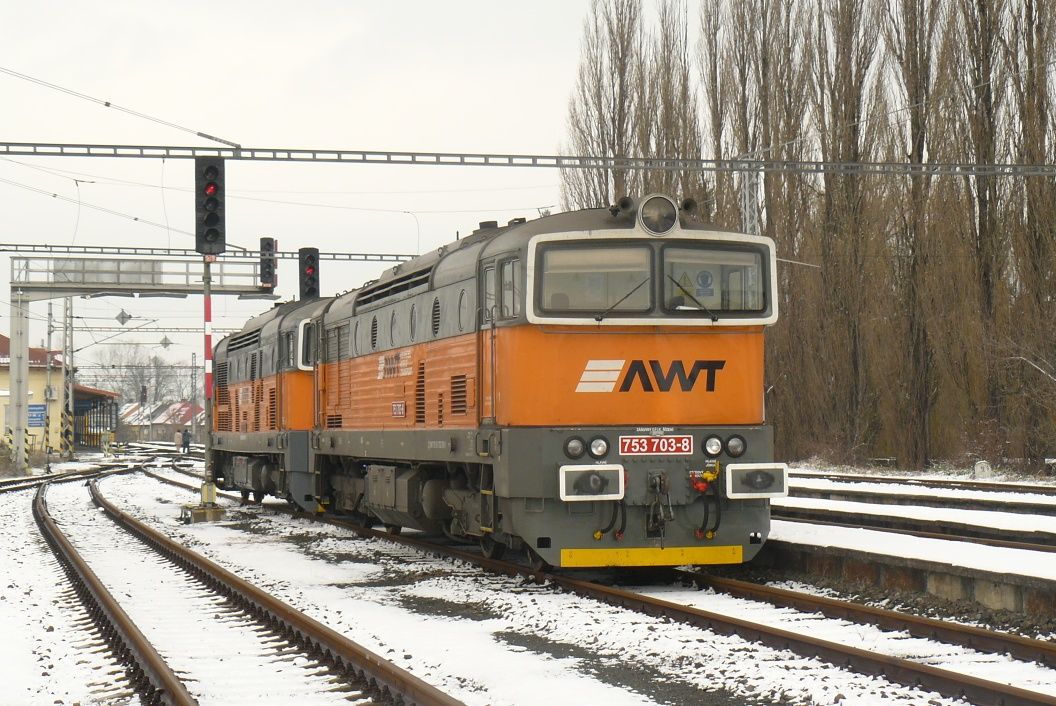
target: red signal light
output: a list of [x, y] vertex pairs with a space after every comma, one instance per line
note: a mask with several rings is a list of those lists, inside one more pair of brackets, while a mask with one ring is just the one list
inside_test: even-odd
[[205, 185], [204, 192], [207, 196], [213, 196], [217, 193], [218, 187], [215, 182], [210, 182]]
[[314, 267], [309, 266], [305, 268], [305, 274], [309, 275], [314, 275], [315, 271]]

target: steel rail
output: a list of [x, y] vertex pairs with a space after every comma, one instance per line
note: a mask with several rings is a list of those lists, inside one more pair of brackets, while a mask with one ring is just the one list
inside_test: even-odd
[[796, 497], [867, 502], [879, 505], [914, 505], [926, 507], [1009, 512], [1023, 514], [1056, 515], [1056, 504], [1032, 502], [1009, 502], [961, 497], [949, 497], [924, 494], [885, 494], [875, 491], [832, 488], [813, 488], [789, 485], [789, 496]]
[[33, 514], [47, 541], [75, 584], [75, 588], [99, 625], [102, 633], [112, 645], [116, 646], [120, 656], [130, 663], [134, 675], [133, 684], [145, 692], [149, 703], [163, 703], [172, 706], [197, 706], [197, 702], [181, 681], [125, 612], [48, 514], [45, 496], [48, 482], [39, 487], [34, 500]]
[[129, 470], [127, 462], [116, 462], [112, 463], [100, 464], [96, 467], [91, 469], [81, 469], [38, 476], [26, 476], [11, 478], [0, 479], [0, 493], [32, 489], [49, 482], [63, 482], [105, 473], [118, 469]]
[[346, 673], [364, 683], [367, 691], [373, 691], [375, 696], [391, 703], [422, 706], [461, 706], [461, 702], [319, 622], [292, 607], [206, 558], [181, 545], [119, 509], [105, 498], [94, 481], [90, 484], [93, 500], [117, 522], [183, 567], [241, 603], [250, 613], [276, 626], [284, 628], [287, 635], [299, 639], [314, 656], [344, 668]]
[[[534, 570], [521, 565], [485, 558], [479, 555], [415, 538], [362, 527], [351, 522], [281, 508], [269, 508], [292, 515], [346, 528], [364, 537], [383, 539], [430, 553], [457, 559], [502, 575], [527, 577], [539, 583], [550, 582], [570, 592], [641, 613], [662, 616], [723, 634], [732, 634], [779, 649], [786, 649], [807, 658], [817, 658], [839, 667], [870, 675], [878, 675], [904, 686], [930, 689], [952, 698], [966, 698], [975, 703], [997, 706], [1056, 706], [1056, 696], [1032, 691], [857, 648], [740, 619], [558, 574]], [[173, 485], [196, 491], [194, 486], [148, 472], [149, 476]]]
[[836, 599], [733, 579], [706, 575], [697, 571], [676, 570], [678, 574], [697, 585], [736, 596], [810, 612], [819, 612], [829, 617], [846, 619], [856, 622], [873, 624], [885, 629], [903, 630], [916, 637], [939, 640], [946, 643], [960, 645], [991, 654], [1009, 654], [1020, 660], [1040, 662], [1056, 668], [1056, 643], [954, 623]]
[[1002, 483], [982, 481], [949, 479], [951, 480], [911, 478], [905, 478], [893, 476], [861, 475], [833, 473], [807, 473], [790, 471], [789, 476], [794, 478], [813, 479], [823, 479], [839, 482], [853, 483], [860, 482], [894, 484], [933, 488], [942, 488], [1017, 493], [1028, 493], [1046, 495], [1056, 495], [1056, 485], [1037, 485], [1018, 483]]
[[[786, 521], [840, 527], [857, 528], [908, 535], [925, 538], [968, 542], [1004, 548], [1056, 553], [1056, 544], [1052, 543], [1054, 537], [974, 525], [888, 516], [878, 516], [862, 513], [858, 514], [840, 511], [832, 511], [819, 508], [771, 508], [771, 518]], [[932, 529], [920, 529], [925, 526]]]

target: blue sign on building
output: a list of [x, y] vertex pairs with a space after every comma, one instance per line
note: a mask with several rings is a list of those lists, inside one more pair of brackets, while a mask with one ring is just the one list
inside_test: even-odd
[[46, 418], [46, 404], [28, 404], [28, 427], [44, 427]]

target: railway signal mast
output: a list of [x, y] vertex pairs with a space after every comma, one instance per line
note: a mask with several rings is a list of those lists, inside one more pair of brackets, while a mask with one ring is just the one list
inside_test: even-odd
[[225, 193], [224, 178], [225, 166], [224, 159], [219, 157], [195, 157], [195, 229], [196, 251], [203, 255], [204, 345], [204, 384], [206, 415], [205, 454], [205, 468], [201, 490], [201, 501], [199, 505], [188, 509], [186, 516], [190, 521], [206, 521], [220, 519], [222, 511], [216, 504], [216, 489], [212, 455], [211, 431], [212, 425], [212, 348], [211, 265], [226, 249], [226, 230], [224, 197]]

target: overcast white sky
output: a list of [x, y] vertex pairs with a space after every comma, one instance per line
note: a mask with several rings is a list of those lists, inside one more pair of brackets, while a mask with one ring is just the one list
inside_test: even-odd
[[[28, 3], [0, 0], [0, 66], [251, 147], [536, 153], [555, 154], [566, 140], [566, 111], [577, 68], [581, 33], [590, 0], [536, 0], [530, 3], [456, 2], [184, 2]], [[555, 170], [230, 162], [227, 173], [227, 242], [255, 249], [261, 235], [278, 237], [282, 251], [310, 245], [328, 251], [408, 253], [433, 248], [473, 229], [480, 220], [537, 216], [536, 208], [559, 203], [559, 176]], [[188, 160], [0, 158], [0, 178], [193, 232], [192, 169]], [[210, 145], [202, 139], [0, 73], [0, 141], [161, 145]], [[192, 237], [94, 211], [0, 182], [0, 242], [193, 247]], [[184, 300], [77, 299], [75, 313], [106, 326], [123, 307], [131, 315], [182, 327], [201, 324], [201, 297]], [[323, 294], [345, 291], [377, 275], [383, 266], [322, 264]], [[271, 304], [219, 298], [214, 326], [234, 326]], [[8, 334], [9, 254], [0, 252], [0, 332]], [[178, 343], [163, 354], [175, 362], [189, 362], [192, 351], [202, 354], [199, 337], [168, 335]], [[282, 261], [279, 292], [285, 299], [296, 293], [296, 270], [293, 261]], [[103, 343], [86, 349], [77, 363], [102, 360], [111, 348]], [[131, 335], [118, 339], [156, 344], [161, 335]], [[30, 335], [34, 345], [44, 338], [44, 325], [35, 320]], [[46, 315], [46, 303], [31, 305], [34, 318]], [[93, 341], [85, 332], [76, 337], [77, 347]], [[392, 210], [417, 212], [420, 234], [413, 217]]]

